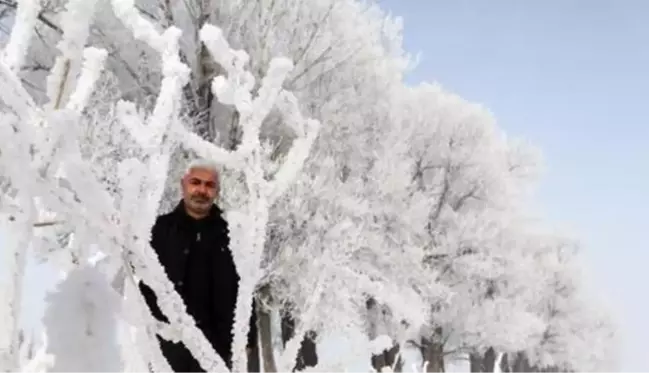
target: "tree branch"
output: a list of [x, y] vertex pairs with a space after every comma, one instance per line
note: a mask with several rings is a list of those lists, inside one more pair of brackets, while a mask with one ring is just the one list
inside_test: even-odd
[[65, 223], [62, 221], [44, 221], [40, 222], [37, 222], [33, 224], [33, 227], [39, 228], [41, 227], [45, 227], [62, 224]]
[[[43, 11], [42, 11], [38, 13], [37, 19], [50, 28], [60, 34], [62, 34], [62, 29], [58, 26], [48, 19], [47, 19], [43, 13]], [[8, 0], [0, 0], [0, 5], [4, 5], [8, 7], [13, 9], [17, 9], [17, 2], [11, 2]]]

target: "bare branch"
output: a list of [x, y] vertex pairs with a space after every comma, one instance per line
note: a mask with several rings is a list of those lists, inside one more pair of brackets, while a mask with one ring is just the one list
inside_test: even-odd
[[39, 228], [41, 227], [45, 227], [63, 224], [65, 222], [56, 220], [54, 221], [47, 221], [37, 222], [33, 224], [33, 227]]

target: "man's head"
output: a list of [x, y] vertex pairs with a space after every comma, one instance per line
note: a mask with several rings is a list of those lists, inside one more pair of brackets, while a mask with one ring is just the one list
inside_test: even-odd
[[219, 175], [217, 167], [214, 163], [203, 160], [199, 160], [191, 163], [187, 168], [181, 182], [184, 203], [188, 214], [196, 218], [204, 217], [208, 215], [212, 206], [220, 191], [220, 184]]

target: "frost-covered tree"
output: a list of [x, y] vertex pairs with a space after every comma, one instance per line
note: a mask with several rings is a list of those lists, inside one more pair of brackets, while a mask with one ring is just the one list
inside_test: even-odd
[[[243, 172], [247, 189], [242, 195], [244, 204], [230, 214], [233, 253], [242, 277], [234, 329], [234, 357], [237, 371], [245, 364], [244, 340], [247, 330], [241, 328], [241, 320], [249, 320], [252, 292], [260, 275], [259, 264], [264, 245], [269, 206], [282, 194], [301, 167], [317, 134], [318, 122], [301, 117], [295, 96], [280, 87], [293, 63], [283, 58], [271, 60], [268, 71], [254, 97], [251, 91], [255, 84], [253, 76], [244, 69], [248, 56], [245, 52], [231, 49], [219, 28], [206, 24], [201, 30], [201, 39], [211, 54], [228, 71], [228, 78], [216, 76], [210, 87], [223, 105], [234, 105], [238, 113], [243, 134], [241, 145], [232, 152], [205, 141], [185, 128], [179, 120], [182, 90], [188, 81], [190, 69], [180, 61], [179, 46], [180, 30], [172, 25], [160, 34], [129, 1], [112, 1], [112, 11], [136, 39], [160, 55], [162, 62], [162, 81], [152, 110], [138, 111], [135, 105], [126, 101], [116, 101], [109, 112], [127, 130], [135, 145], [124, 159], [116, 156], [104, 160], [113, 164], [97, 164], [98, 159], [86, 153], [80, 144], [90, 126], [100, 125], [84, 111], [104, 66], [107, 51], [85, 46], [95, 6], [94, 2], [72, 0], [66, 4], [62, 20], [63, 37], [58, 45], [60, 53], [48, 78], [48, 100], [40, 106], [26, 90], [18, 77], [38, 11], [35, 3], [20, 2], [11, 38], [3, 51], [0, 75], [7, 89], [1, 97], [5, 106], [0, 129], [13, 146], [3, 149], [3, 170], [24, 202], [17, 207], [22, 218], [11, 217], [26, 234], [25, 241], [13, 245], [23, 257], [34, 225], [35, 201], [43, 198], [43, 208], [64, 220], [72, 232], [72, 238], [63, 249], [73, 254], [65, 276], [70, 285], [61, 288], [53, 299], [79, 298], [83, 305], [89, 291], [98, 296], [105, 295], [103, 301], [114, 304], [109, 287], [99, 288], [101, 281], [90, 281], [86, 287], [74, 287], [75, 279], [89, 279], [101, 269], [97, 266], [83, 268], [97, 253], [105, 254], [101, 268], [113, 276], [120, 267], [131, 283], [139, 276], [156, 292], [161, 310], [169, 321], [168, 325], [157, 325], [150, 314], [139, 313], [145, 318], [132, 323], [166, 338], [183, 341], [205, 369], [223, 369], [223, 365], [187, 313], [147, 242], [163, 191], [171, 154], [181, 143], [191, 150]], [[111, 318], [90, 316], [101, 302], [92, 297], [92, 306], [74, 308], [92, 325], [82, 328], [93, 332], [67, 333], [74, 343], [59, 343], [53, 348], [58, 368], [94, 370], [108, 361], [119, 364], [114, 357], [83, 359], [75, 358], [76, 347], [84, 342], [98, 353], [117, 352], [109, 347], [112, 338], [95, 338], [111, 323], [91, 322]], [[270, 179], [266, 179], [264, 151], [259, 136], [262, 121], [275, 107], [295, 132], [296, 138], [284, 159]], [[16, 337], [10, 337], [3, 355], [7, 367], [16, 367]], [[119, 177], [107, 181], [103, 177], [110, 173], [105, 167], [97, 175], [92, 166], [113, 167]], [[59, 318], [62, 313], [55, 310], [66, 301], [55, 301], [50, 308]], [[120, 152], [114, 144], [102, 143], [104, 149]], [[10, 306], [19, 300], [19, 291], [9, 298]], [[158, 358], [153, 365], [163, 370], [166, 364]], [[136, 296], [128, 302], [141, 302], [141, 297]], [[74, 325], [75, 312], [67, 315]], [[13, 334], [11, 326], [3, 336]], [[19, 263], [12, 267], [18, 270], [24, 266]], [[21, 172], [27, 165], [32, 172]]]
[[546, 229], [527, 230], [528, 237], [521, 240], [525, 245], [530, 254], [529, 258], [535, 267], [529, 267], [535, 274], [534, 293], [527, 295], [524, 299], [529, 311], [542, 321], [541, 329], [527, 338], [526, 342], [517, 344], [518, 349], [500, 350], [507, 353], [506, 363], [511, 371], [528, 371], [532, 370], [547, 371], [606, 371], [614, 369], [619, 343], [615, 325], [606, 306], [585, 291], [583, 268], [579, 260], [579, 245], [574, 240]]
[[[24, 59], [38, 11], [36, 2], [21, 2], [18, 11], [19, 17], [14, 25], [10, 40], [3, 50], [0, 66], [0, 75], [5, 89], [2, 95], [3, 109], [0, 129], [9, 146], [2, 148], [3, 172], [10, 178], [12, 187], [20, 198], [11, 220], [16, 221], [22, 231], [27, 231], [33, 227], [38, 213], [36, 201], [40, 201], [43, 210], [53, 212], [73, 228], [73, 237], [66, 248], [72, 255], [72, 267], [64, 268], [69, 276], [76, 273], [74, 267], [88, 261], [98, 247], [109, 252], [116, 261], [128, 265], [126, 255], [135, 249], [123, 241], [124, 234], [134, 227], [136, 233], [142, 220], [125, 222], [127, 216], [133, 213], [126, 208], [126, 214], [120, 216], [119, 201], [115, 201], [93, 172], [91, 162], [83, 157], [79, 143], [81, 129], [92, 122], [84, 121], [83, 111], [93, 90], [96, 81], [102, 70], [106, 54], [104, 50], [84, 47], [92, 14], [93, 2], [73, 2], [67, 4], [64, 38], [58, 45], [60, 53], [48, 78], [48, 100], [42, 105], [37, 104], [18, 79], [17, 74]], [[155, 146], [155, 135], [163, 135], [173, 113], [174, 84], [183, 82], [173, 64], [174, 30], [165, 37], [158, 40], [160, 51], [169, 50], [164, 59], [168, 67], [167, 89], [161, 92], [153, 118], [155, 123], [150, 128]], [[149, 150], [149, 157], [144, 164], [131, 158], [131, 166], [141, 166], [141, 171], [152, 165], [151, 174], [155, 176], [160, 169], [153, 163], [160, 160], [159, 153], [164, 158], [165, 148]], [[6, 368], [16, 370], [15, 350], [10, 348]], [[32, 237], [28, 237], [13, 250], [25, 252]], [[21, 292], [16, 292], [6, 302], [15, 306]], [[158, 264], [157, 281], [163, 281], [164, 273]], [[66, 362], [65, 357], [59, 349], [56, 360]], [[129, 193], [139, 192], [140, 185], [136, 184]], [[145, 229], [147, 217], [146, 210], [152, 207], [144, 204]], [[108, 345], [98, 345], [95, 350], [102, 352]], [[66, 350], [65, 355], [74, 356], [78, 351]], [[17, 274], [23, 266], [17, 265], [12, 268]], [[89, 333], [79, 333], [79, 338], [88, 337]], [[84, 297], [84, 292], [77, 292], [75, 296]], [[116, 2], [116, 9], [126, 4]], [[102, 327], [94, 323], [90, 329]], [[141, 262], [138, 268], [147, 268]], [[110, 344], [110, 339], [101, 342]]]
[[498, 228], [505, 226], [511, 206], [515, 206], [518, 176], [516, 164], [519, 160], [512, 160], [507, 141], [499, 132], [492, 118], [481, 108], [443, 90], [437, 85], [424, 85], [402, 90], [398, 104], [401, 115], [395, 118], [401, 130], [400, 141], [409, 145], [404, 158], [409, 170], [405, 178], [409, 184], [410, 194], [419, 197], [411, 202], [414, 206], [419, 206], [424, 217], [423, 227], [410, 236], [421, 252], [423, 265], [438, 273], [436, 279], [454, 294], [450, 302], [430, 304], [432, 313], [430, 321], [422, 326], [421, 335], [412, 339], [412, 344], [419, 347], [430, 371], [442, 369], [444, 355], [451, 352], [449, 345], [454, 343], [449, 339], [454, 335], [452, 317], [461, 317], [464, 303], [471, 308], [473, 302], [471, 294], [480, 285], [473, 281], [477, 275], [493, 273], [493, 268], [485, 267], [491, 262], [484, 262], [494, 253], [489, 250], [497, 245]]
[[[387, 89], [386, 80], [398, 79], [406, 61], [401, 50], [400, 24], [392, 20], [375, 4], [346, 0], [281, 0], [268, 3], [260, 0], [251, 1], [225, 0], [201, 1], [195, 0], [167, 2], [140, 0], [135, 4], [158, 30], [173, 24], [183, 30], [180, 47], [181, 60], [191, 67], [190, 82], [184, 89], [183, 110], [191, 119], [188, 124], [196, 128], [199, 134], [210, 141], [216, 138], [217, 144], [231, 150], [241, 141], [238, 113], [232, 107], [220, 104], [210, 89], [210, 79], [227, 69], [210, 57], [207, 48], [200, 41], [199, 31], [206, 21], [218, 24], [233, 47], [246, 50], [250, 57], [250, 71], [257, 81], [261, 80], [272, 55], [284, 55], [296, 64], [283, 86], [295, 93], [308, 114], [323, 122], [354, 128], [351, 124], [341, 123], [339, 111], [350, 113], [357, 108], [359, 89], [365, 91], [364, 86], [375, 84], [378, 89]], [[159, 83], [160, 67], [156, 62], [157, 54], [148, 48], [139, 48], [132, 35], [121, 27], [107, 2], [99, 2], [89, 37], [92, 44], [106, 48], [109, 52], [107, 63], [114, 78], [110, 84], [120, 87], [119, 94], [139, 104], [150, 106]], [[39, 75], [50, 69], [51, 46], [60, 39], [61, 1], [48, 1], [37, 18], [38, 39], [29, 56], [43, 68], [23, 70], [23, 77], [38, 90]], [[270, 139], [280, 155], [284, 153], [293, 136], [288, 126], [284, 126], [280, 117], [270, 115], [261, 132]], [[1, 5], [10, 19], [16, 3], [9, 0]], [[346, 149], [345, 143], [340, 143], [335, 150]], [[347, 131], [336, 131], [341, 139]]]
[[[394, 315], [410, 325], [419, 325], [426, 310], [415, 305], [422, 304], [423, 288], [437, 288], [424, 274], [421, 259], [409, 239], [412, 233], [425, 227], [425, 214], [419, 199], [410, 196], [407, 179], [408, 167], [401, 161], [404, 151], [396, 149], [389, 140], [399, 131], [392, 127], [391, 93], [399, 81], [376, 77], [385, 89], [369, 84], [358, 88], [358, 92], [369, 101], [360, 102], [354, 112], [344, 117], [348, 119], [334, 136], [340, 136], [342, 131], [353, 139], [336, 138], [336, 142], [355, 141], [354, 147], [338, 153], [335, 147], [316, 147], [313, 154], [314, 162], [309, 162], [300, 180], [276, 210], [279, 222], [290, 221], [290, 225], [274, 225], [267, 261], [269, 267], [274, 268], [267, 279], [276, 292], [275, 301], [291, 303], [289, 309], [300, 318], [306, 318], [301, 301], [310, 290], [303, 288], [302, 272], [314, 274], [326, 269], [318, 263], [332, 260], [331, 254], [339, 258], [334, 268], [337, 278], [344, 279], [345, 289], [333, 286], [328, 290], [337, 293], [329, 295], [331, 301], [320, 306], [323, 317], [337, 316], [329, 322], [320, 324], [318, 332], [323, 334], [350, 329], [367, 330], [367, 300], [391, 307]], [[408, 328], [396, 328], [390, 338], [401, 339]], [[369, 332], [368, 338], [377, 338], [377, 332]], [[400, 143], [401, 148], [407, 148], [407, 143]], [[354, 273], [356, 277], [346, 277]]]
[[[232, 248], [242, 276], [234, 333], [235, 370], [245, 370], [244, 338], [253, 295], [260, 303], [260, 331], [265, 372], [317, 365], [318, 370], [345, 370], [348, 355], [322, 362], [315, 349], [322, 338], [333, 335], [349, 337], [352, 349], [376, 369], [402, 368], [401, 350], [411, 345], [418, 347], [429, 371], [441, 371], [449, 358], [469, 358], [472, 370], [553, 370], [601, 369], [612, 362], [615, 331], [605, 314], [581, 317], [590, 304], [571, 272], [574, 258], [562, 256], [567, 240], [534, 230], [524, 203], [537, 171], [536, 155], [526, 143], [506, 137], [486, 110], [431, 84], [406, 88], [401, 79], [408, 62], [401, 49], [400, 23], [386, 16], [375, 3], [350, 0], [203, 1], [101, 0], [0, 1], [0, 26], [14, 24], [0, 55], [0, 222], [13, 232], [7, 248], [11, 282], [0, 310], [7, 320], [0, 334], [1, 368], [48, 369], [53, 352], [55, 368], [102, 369], [67, 355], [67, 347], [95, 343], [94, 333], [110, 335], [97, 350], [115, 367], [118, 342], [124, 370], [167, 369], [153, 335], [185, 342], [204, 368], [225, 369], [198, 331], [146, 243], [156, 214], [172, 205], [178, 175], [187, 156], [199, 155], [224, 164], [222, 200], [232, 227]], [[18, 317], [23, 271], [29, 248], [37, 259], [55, 264], [64, 272], [47, 315], [57, 315], [64, 298], [82, 314], [77, 318], [95, 328], [57, 345], [45, 344], [29, 363], [20, 358]], [[134, 284], [140, 279], [152, 287], [170, 324], [158, 324], [144, 307]], [[281, 351], [274, 354], [273, 319], [283, 321]], [[115, 298], [102, 315], [89, 313], [98, 303]], [[85, 282], [94, 284], [92, 291], [66, 291]], [[113, 322], [118, 332], [100, 328]]]
[[[232, 46], [246, 50], [250, 56], [250, 71], [257, 81], [262, 78], [270, 58], [278, 53], [296, 62], [283, 86], [295, 93], [304, 111], [323, 123], [307, 172], [318, 174], [321, 157], [334, 157], [337, 170], [344, 174], [352, 169], [359, 173], [366, 169], [373, 145], [367, 131], [373, 124], [372, 97], [379, 97], [399, 82], [406, 61], [401, 50], [400, 23], [388, 18], [376, 4], [345, 0], [284, 0], [267, 3], [263, 1], [204, 1], [160, 2], [141, 0], [135, 4], [159, 30], [173, 23], [182, 29], [180, 56], [191, 68], [189, 83], [184, 89], [182, 110], [189, 126], [205, 139], [212, 140], [229, 151], [241, 142], [240, 115], [232, 106], [220, 104], [210, 88], [210, 79], [227, 69], [211, 57], [207, 48], [200, 40], [199, 29], [207, 22], [218, 23]], [[139, 47], [130, 33], [122, 28], [106, 2], [99, 2], [89, 37], [92, 44], [106, 48], [109, 52], [107, 63], [111, 75], [104, 84], [108, 93], [137, 102], [144, 107], [150, 107], [159, 85], [160, 69], [155, 51]], [[23, 78], [31, 83], [38, 83], [39, 79], [49, 68], [48, 47], [60, 39], [60, 13], [62, 8], [58, 2], [47, 2], [38, 17], [38, 47], [32, 48], [32, 59], [39, 68], [23, 70]], [[261, 128], [261, 136], [269, 141], [268, 153], [273, 159], [284, 156], [295, 136], [285, 119], [273, 110]], [[226, 171], [223, 201], [226, 205], [237, 205], [236, 193], [228, 191], [241, 189], [240, 173]], [[184, 151], [179, 150], [173, 154], [169, 180], [174, 180], [183, 167]], [[160, 209], [168, 209], [176, 193], [177, 183], [170, 183]], [[314, 198], [314, 194], [308, 188], [287, 191], [305, 193]], [[273, 211], [270, 217], [271, 222], [282, 221]], [[30, 84], [37, 96], [39, 84]], [[358, 144], [363, 144], [363, 151], [357, 153]], [[265, 257], [274, 257], [273, 249]], [[13, 8], [10, 0], [7, 7]]]
[[537, 157], [534, 151], [519, 140], [507, 138], [497, 127], [492, 116], [480, 106], [469, 103], [435, 85], [423, 85], [402, 90], [397, 99], [400, 113], [394, 120], [401, 131], [393, 141], [393, 150], [400, 141], [409, 144], [402, 158], [402, 168], [410, 171], [405, 179], [409, 182], [412, 195], [423, 196], [422, 201], [411, 201], [426, 211], [425, 228], [419, 231], [401, 229], [400, 233], [411, 238], [423, 252], [423, 264], [435, 273], [435, 280], [450, 292], [451, 297], [440, 303], [440, 297], [430, 304], [431, 317], [409, 344], [419, 348], [429, 371], [444, 370], [445, 359], [469, 355], [473, 371], [491, 371], [499, 355], [537, 346], [537, 338], [546, 327], [548, 321], [530, 306], [540, 294], [554, 294], [552, 289], [541, 285], [555, 268], [538, 262], [534, 247], [523, 242], [551, 240], [551, 236], [526, 237], [526, 232], [537, 223], [525, 217], [525, 205], [536, 171]]

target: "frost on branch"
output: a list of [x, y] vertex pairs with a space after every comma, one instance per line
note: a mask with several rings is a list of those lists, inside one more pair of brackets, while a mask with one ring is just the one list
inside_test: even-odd
[[48, 77], [47, 82], [47, 92], [51, 107], [56, 109], [60, 108], [66, 97], [73, 88], [73, 83], [76, 76], [81, 56], [88, 37], [97, 1], [98, 0], [70, 0], [65, 4], [66, 9], [62, 20], [64, 36], [57, 46], [61, 54], [57, 57], [51, 73]]
[[40, 0], [24, 0], [18, 2], [16, 17], [9, 41], [0, 55], [0, 60], [2, 60], [11, 71], [18, 72], [22, 66], [27, 53], [28, 47], [36, 22], [37, 17], [40, 10]]
[[34, 354], [26, 351], [25, 358], [21, 363], [21, 372], [43, 373], [49, 371], [54, 366], [54, 356], [47, 353], [47, 350], [49, 343], [47, 335], [44, 331], [41, 334], [41, 344]]
[[[186, 81], [187, 71], [178, 61], [177, 50], [178, 30], [170, 29], [160, 40], [166, 41], [158, 51], [162, 54], [165, 76], [157, 104], [151, 117], [151, 138], [143, 144], [145, 148], [144, 178], [125, 194], [147, 192], [148, 196], [139, 195], [139, 201], [146, 201], [140, 212], [144, 212], [144, 219], [132, 221], [134, 214], [122, 215], [115, 208], [115, 199], [92, 170], [94, 166], [82, 152], [80, 141], [85, 118], [82, 114], [106, 56], [104, 51], [88, 48], [84, 52], [85, 62], [76, 77], [76, 67], [81, 66], [81, 49], [85, 43], [94, 1], [70, 1], [64, 18], [69, 21], [59, 46], [62, 53], [50, 77], [50, 104], [46, 110], [35, 105], [15, 74], [4, 63], [0, 63], [0, 76], [5, 84], [0, 97], [11, 112], [4, 112], [0, 126], [3, 136], [11, 146], [3, 149], [2, 161], [11, 159], [11, 163], [4, 161], [1, 168], [11, 179], [11, 185], [25, 193], [25, 199], [42, 198], [45, 208], [55, 211], [62, 220], [68, 220], [73, 232], [68, 249], [78, 254], [72, 261], [73, 266], [82, 265], [92, 258], [98, 248], [109, 254], [108, 261], [119, 261], [126, 269], [134, 268], [158, 290], [163, 308], [174, 322], [173, 328], [180, 332], [194, 323], [186, 313], [177, 316], [177, 304], [182, 304], [159, 264], [152, 257], [151, 249], [143, 250], [142, 245], [133, 242], [126, 237], [142, 237], [146, 243], [159, 199], [159, 191], [164, 183], [165, 168], [168, 162], [169, 144], [163, 142], [171, 121], [176, 120], [180, 90]], [[212, 351], [212, 360], [218, 359], [205, 339], [195, 327], [181, 335], [190, 349], [208, 352], [196, 354], [207, 369], [214, 369], [218, 364], [204, 361]], [[70, 351], [56, 350], [57, 354], [69, 356]], [[129, 280], [134, 281], [133, 273], [129, 272]], [[23, 209], [31, 204], [25, 202]]]
[[[407, 148], [407, 143], [396, 144], [389, 142], [397, 132], [382, 131], [390, 125], [389, 114], [380, 109], [391, 107], [380, 101], [373, 104], [367, 120], [362, 110], [355, 125], [364, 126], [361, 139], [351, 137], [354, 157], [366, 150], [375, 156], [372, 161], [349, 170], [356, 163], [343, 163], [339, 155], [327, 157], [330, 148], [322, 149], [310, 163], [309, 174], [302, 174], [288, 196], [281, 199], [281, 208], [276, 211], [273, 236], [278, 237], [271, 250], [277, 250], [269, 264], [269, 279], [274, 289], [274, 297], [293, 304], [291, 313], [300, 325], [321, 335], [347, 333], [351, 330], [365, 331], [366, 301], [371, 298], [386, 306], [392, 316], [392, 324], [380, 331], [399, 343], [427, 322], [430, 306], [427, 301], [435, 302], [443, 292], [421, 266], [421, 252], [412, 240], [414, 233], [423, 226], [426, 214], [414, 212], [427, 206], [426, 201], [418, 196], [410, 199], [408, 167], [404, 167], [402, 148]], [[329, 272], [323, 292], [312, 315], [306, 306], [315, 287], [311, 278], [324, 271]], [[322, 360], [320, 369], [332, 368], [336, 362]], [[381, 140], [364, 144], [365, 136]], [[313, 274], [305, 279], [304, 273]]]
[[56, 342], [48, 345], [48, 352], [55, 356], [55, 362], [52, 371], [123, 371], [123, 365], [120, 348], [117, 337], [117, 323], [122, 301], [103, 275], [90, 265], [74, 269], [57, 287], [55, 292], [47, 296], [47, 311], [43, 319], [49, 340]]
[[[0, 313], [3, 317], [2, 328], [0, 328], [0, 368], [8, 370], [17, 369], [19, 362], [19, 352], [20, 314], [23, 297], [23, 282], [27, 261], [28, 250], [31, 240], [33, 216], [34, 211], [25, 193], [19, 192], [14, 206], [3, 206], [6, 213], [0, 214], [0, 233], [9, 233], [9, 237], [5, 239], [6, 244], [3, 263], [9, 271], [9, 283], [2, 295], [2, 301]], [[3, 201], [6, 205], [9, 201]]]
[[[127, 184], [123, 184], [122, 188], [134, 194], [125, 201], [143, 200], [144, 204], [139, 209], [139, 213], [145, 215], [129, 227], [134, 236], [133, 249], [126, 253], [127, 268], [132, 268], [156, 294], [159, 306], [171, 324], [161, 328], [154, 326], [155, 322], [149, 313], [147, 323], [165, 338], [182, 341], [206, 370], [226, 370], [223, 361], [215, 352], [205, 337], [197, 328], [194, 319], [187, 314], [182, 300], [169, 280], [149, 244], [150, 233], [162, 195], [169, 164], [169, 155], [174, 145], [170, 136], [178, 115], [183, 86], [187, 84], [189, 69], [180, 61], [178, 53], [180, 30], [172, 26], [161, 35], [136, 10], [132, 1], [124, 0], [113, 0], [112, 4], [116, 14], [120, 19], [133, 33], [135, 37], [144, 41], [162, 56], [163, 79], [153, 112], [145, 121], [138, 121], [132, 105], [122, 104], [120, 111], [130, 130], [143, 148], [145, 162], [141, 165], [131, 160], [124, 163], [121, 172], [132, 177], [139, 177], [140, 182], [132, 184], [132, 190]], [[133, 206], [123, 205], [123, 212], [130, 212]], [[145, 307], [142, 298], [138, 295], [141, 306]], [[133, 273], [128, 274], [132, 279]]]
[[[243, 371], [246, 362], [245, 347], [254, 289], [262, 276], [261, 263], [269, 218], [269, 209], [299, 172], [309, 152], [319, 128], [319, 122], [301, 117], [293, 94], [282, 89], [282, 84], [294, 65], [286, 58], [274, 58], [269, 64], [268, 71], [254, 97], [252, 93], [255, 83], [253, 75], [245, 69], [249, 57], [244, 51], [231, 49], [219, 27], [207, 24], [200, 30], [200, 36], [211, 55], [225, 70], [227, 77], [217, 75], [212, 82], [212, 90], [221, 103], [234, 106], [240, 115], [239, 121], [243, 134], [240, 146], [232, 153], [192, 136], [183, 135], [185, 145], [207, 158], [221, 162], [226, 155], [226, 163], [243, 173], [247, 191], [243, 204], [239, 209], [228, 213], [230, 229], [230, 245], [241, 280], [237, 302], [232, 351], [234, 371]], [[268, 160], [264, 159], [264, 150], [259, 137], [262, 123], [276, 105], [298, 136], [272, 181], [266, 180], [264, 172]]]
[[[235, 367], [245, 365], [245, 339], [249, 323], [241, 321], [250, 319], [252, 293], [257, 280], [260, 276], [259, 267], [268, 216], [269, 192], [279, 195], [291, 176], [297, 173], [307, 155], [318, 128], [318, 122], [292, 123], [305, 140], [295, 144], [295, 150], [287, 155], [286, 170], [280, 174], [282, 180], [265, 181], [263, 172], [264, 166], [259, 138], [259, 129], [264, 118], [268, 115], [280, 93], [287, 97], [290, 93], [281, 91], [281, 84], [293, 65], [285, 59], [276, 59], [271, 62], [268, 73], [254, 99], [251, 93], [254, 83], [252, 75], [243, 68], [248, 59], [244, 51], [232, 51], [217, 27], [205, 24], [201, 32], [201, 37], [217, 62], [221, 63], [228, 73], [228, 80], [218, 76], [213, 83], [213, 89], [220, 100], [234, 105], [241, 115], [241, 125], [244, 133], [242, 144], [233, 154], [206, 142], [173, 121], [165, 110], [177, 110], [179, 95], [187, 77], [178, 78], [178, 73], [187, 68], [178, 61], [178, 45], [163, 45], [178, 36], [172, 27], [161, 38], [127, 1], [112, 1], [116, 14], [139, 38], [163, 55], [163, 81], [160, 96], [150, 121], [146, 124], [138, 118], [132, 105], [121, 104], [118, 111], [144, 149], [154, 149], [158, 146], [167, 147], [166, 143], [160, 143], [166, 127], [173, 127], [173, 131], [189, 150], [193, 150], [205, 157], [238, 168], [246, 177], [249, 199], [240, 212], [234, 211], [229, 215], [232, 236], [231, 245], [242, 278], [237, 306], [237, 320], [234, 327], [235, 334], [233, 347]], [[167, 290], [154, 283], [152, 284], [165, 313], [164, 304]], [[168, 165], [168, 155], [149, 153], [157, 165]], [[156, 188], [152, 200], [158, 200], [160, 186], [164, 184], [164, 179], [159, 179], [150, 186]], [[136, 167], [124, 165], [123, 172], [132, 176], [142, 174]], [[150, 226], [139, 226], [136, 230], [140, 237], [144, 237]], [[303, 121], [293, 106], [290, 121]], [[168, 92], [174, 94], [173, 100], [167, 102], [162, 100]], [[150, 218], [155, 211], [151, 204], [145, 211]], [[166, 169], [157, 169], [152, 175], [166, 175]], [[135, 264], [136, 271], [143, 271], [144, 266]], [[141, 221], [153, 221], [148, 218]]]

